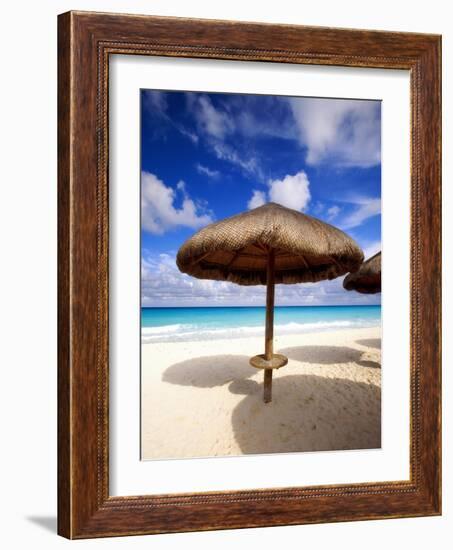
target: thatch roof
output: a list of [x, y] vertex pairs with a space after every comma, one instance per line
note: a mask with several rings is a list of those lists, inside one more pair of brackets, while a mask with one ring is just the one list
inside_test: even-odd
[[332, 279], [359, 268], [363, 260], [363, 253], [355, 241], [339, 229], [310, 216], [274, 203], [269, 203], [250, 211], [239, 214], [207, 226], [196, 233], [182, 245], [178, 252], [176, 262], [181, 271], [201, 279], [224, 280], [243, 285], [266, 284], [266, 272], [268, 249], [275, 248], [275, 283], [287, 283], [314, 282], [327, 279]]
[[366, 294], [373, 294], [381, 292], [381, 251], [364, 262], [357, 272], [349, 274], [343, 281], [343, 285], [346, 290], [355, 290], [358, 292]]

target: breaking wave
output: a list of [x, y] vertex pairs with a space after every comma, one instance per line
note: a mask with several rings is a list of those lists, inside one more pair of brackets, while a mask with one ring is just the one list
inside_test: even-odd
[[[248, 326], [216, 327], [193, 324], [184, 324], [180, 323], [155, 327], [143, 327], [141, 333], [142, 343], [196, 341], [264, 336], [264, 326]], [[301, 323], [295, 322], [291, 322], [284, 324], [276, 324], [274, 328], [274, 336], [289, 334], [299, 334], [303, 333], [327, 331], [337, 329], [359, 328], [375, 326], [379, 322], [369, 319], [356, 319], [352, 320], [338, 320]]]

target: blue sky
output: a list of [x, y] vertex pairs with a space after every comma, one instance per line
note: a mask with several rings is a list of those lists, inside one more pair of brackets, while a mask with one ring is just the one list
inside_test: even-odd
[[[381, 104], [375, 101], [193, 92], [172, 92], [141, 90], [142, 306], [207, 306], [264, 305], [264, 287], [244, 287], [225, 282], [198, 280], [180, 273], [174, 263], [179, 246], [196, 231], [207, 224], [271, 201], [305, 212], [337, 226], [355, 239], [368, 257], [381, 249]], [[277, 285], [276, 305], [313, 305], [380, 304], [380, 295], [368, 296], [342, 290], [342, 278], [313, 284]]]

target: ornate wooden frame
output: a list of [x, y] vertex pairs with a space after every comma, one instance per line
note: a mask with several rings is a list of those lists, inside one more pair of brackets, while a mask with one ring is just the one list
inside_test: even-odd
[[[433, 515], [441, 514], [441, 385], [440, 370], [441, 320], [440, 316], [441, 292], [441, 37], [432, 35], [324, 28], [79, 12], [70, 12], [59, 16], [58, 193], [59, 312], [58, 379], [58, 532], [69, 539], [123, 535]], [[124, 497], [109, 497], [108, 436], [108, 102], [109, 54], [132, 54], [385, 68], [410, 70], [411, 88], [411, 436], [410, 481], [277, 489]]]

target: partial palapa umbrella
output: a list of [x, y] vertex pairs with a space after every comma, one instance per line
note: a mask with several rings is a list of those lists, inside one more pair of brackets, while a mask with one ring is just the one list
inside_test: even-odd
[[367, 260], [360, 266], [359, 270], [346, 276], [343, 282], [343, 287], [347, 290], [354, 290], [360, 293], [369, 294], [373, 294], [381, 292], [381, 252], [379, 252]]
[[267, 285], [265, 339], [265, 353], [251, 358], [250, 365], [264, 369], [264, 402], [271, 402], [272, 370], [286, 365], [288, 360], [285, 356], [273, 353], [274, 285], [313, 282], [335, 278], [358, 269], [363, 260], [363, 253], [354, 240], [337, 228], [310, 216], [274, 203], [268, 203], [255, 209], [225, 219], [207, 226], [196, 233], [182, 245], [178, 252], [176, 262], [179, 270], [200, 279], [229, 281], [241, 285]]

